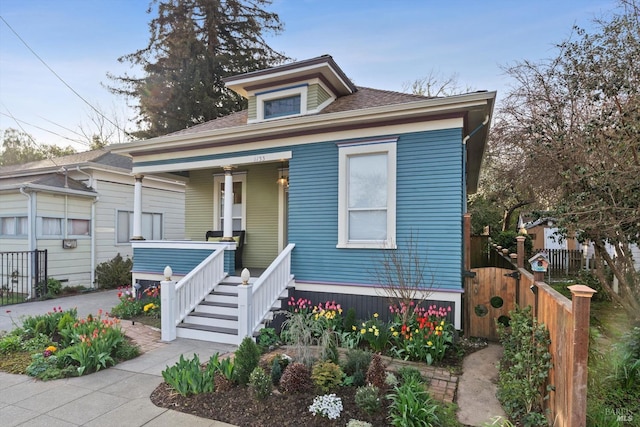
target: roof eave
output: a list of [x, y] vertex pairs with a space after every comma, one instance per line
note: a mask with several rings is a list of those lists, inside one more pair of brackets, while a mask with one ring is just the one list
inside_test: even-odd
[[[171, 135], [158, 137], [147, 140], [131, 142], [112, 147], [112, 152], [125, 155], [143, 154], [161, 146], [165, 150], [169, 148], [181, 149], [202, 142], [228, 141], [245, 137], [261, 135], [280, 135], [292, 129], [316, 128], [320, 130], [324, 126], [334, 126], [338, 124], [368, 120], [374, 122], [383, 118], [404, 117], [415, 115], [450, 113], [458, 111], [463, 113], [471, 110], [480, 108], [486, 110], [486, 114], [492, 114], [496, 92], [476, 92], [476, 93], [440, 98], [433, 98], [405, 103], [380, 106], [362, 109], [298, 117], [280, 120], [206, 131], [190, 134]], [[486, 131], [481, 133], [486, 139]], [[484, 145], [480, 149], [484, 153]]]

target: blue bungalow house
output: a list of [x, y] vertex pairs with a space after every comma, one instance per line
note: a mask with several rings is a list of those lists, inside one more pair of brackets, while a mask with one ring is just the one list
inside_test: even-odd
[[[496, 93], [481, 91], [462, 95], [432, 98], [355, 86], [329, 55], [322, 56], [224, 79], [227, 87], [248, 99], [248, 109], [161, 137], [119, 145], [112, 151], [131, 156], [138, 184], [146, 174], [175, 173], [188, 177], [185, 196], [185, 241], [145, 241], [135, 218], [146, 206], [141, 184], [134, 204], [134, 279], [163, 281], [163, 339], [179, 336], [235, 343], [258, 329], [278, 299], [287, 294], [309, 298], [315, 303], [333, 300], [354, 308], [363, 319], [374, 311], [383, 312], [389, 303], [378, 273], [386, 256], [412, 243], [425, 267], [423, 282], [415, 284], [433, 303], [452, 306], [452, 321], [460, 330], [465, 264], [463, 231], [467, 196], [476, 190]], [[242, 286], [240, 272], [246, 267], [251, 274]]]

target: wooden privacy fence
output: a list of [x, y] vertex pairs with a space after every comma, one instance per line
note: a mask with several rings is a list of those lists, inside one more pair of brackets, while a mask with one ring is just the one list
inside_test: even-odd
[[[522, 307], [531, 306], [538, 321], [548, 328], [551, 340], [550, 351], [553, 363], [548, 382], [554, 389], [545, 403], [549, 412], [551, 425], [561, 427], [582, 427], [586, 425], [587, 379], [587, 369], [589, 330], [590, 300], [595, 291], [587, 286], [579, 285], [568, 286], [573, 296], [571, 301], [543, 282], [544, 273], [529, 273], [524, 267], [524, 256], [518, 256], [518, 269], [521, 275], [517, 285], [517, 304]], [[518, 252], [524, 253], [524, 238], [518, 243]]]
[[554, 249], [537, 250], [537, 252], [545, 252], [550, 263], [549, 272], [552, 276], [565, 276], [576, 275], [580, 270], [587, 269], [592, 269], [594, 265], [593, 260], [593, 256], [586, 258], [582, 250]]

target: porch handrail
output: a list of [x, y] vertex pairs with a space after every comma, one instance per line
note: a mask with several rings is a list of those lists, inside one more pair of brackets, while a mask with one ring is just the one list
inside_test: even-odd
[[176, 327], [226, 276], [224, 269], [224, 248], [219, 248], [201, 262], [198, 266], [177, 282], [167, 281], [161, 282], [161, 307], [162, 341], [173, 341], [176, 337]]
[[274, 304], [293, 279], [291, 272], [291, 253], [295, 246], [292, 242], [284, 249], [264, 272], [252, 285], [248, 286], [239, 285], [239, 316], [238, 314], [239, 326], [238, 331], [240, 340], [247, 336], [252, 336], [256, 328], [263, 320]]

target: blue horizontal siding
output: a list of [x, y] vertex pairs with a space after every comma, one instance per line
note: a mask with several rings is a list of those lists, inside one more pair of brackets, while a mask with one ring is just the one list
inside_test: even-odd
[[[215, 251], [215, 249], [173, 249], [151, 248], [134, 248], [133, 254], [134, 264], [133, 272], [138, 272], [163, 274], [164, 268], [169, 264], [174, 274], [185, 275], [189, 272]], [[234, 255], [232, 251], [225, 251], [225, 267], [227, 267], [227, 254], [231, 253], [232, 259]], [[233, 265], [233, 261], [229, 265]]]
[[[397, 145], [397, 188], [396, 237], [399, 248], [405, 247], [412, 235], [415, 239], [420, 255], [426, 262], [425, 274], [427, 279], [423, 285], [443, 289], [461, 289], [463, 180], [462, 165], [462, 129], [450, 129], [400, 135]], [[293, 147], [293, 154], [289, 168], [291, 186], [289, 190], [289, 240], [297, 245], [292, 255], [292, 267], [297, 280], [325, 282], [371, 284], [376, 283], [375, 266], [382, 260], [382, 251], [374, 249], [337, 249], [338, 226], [338, 148], [332, 141]]]

